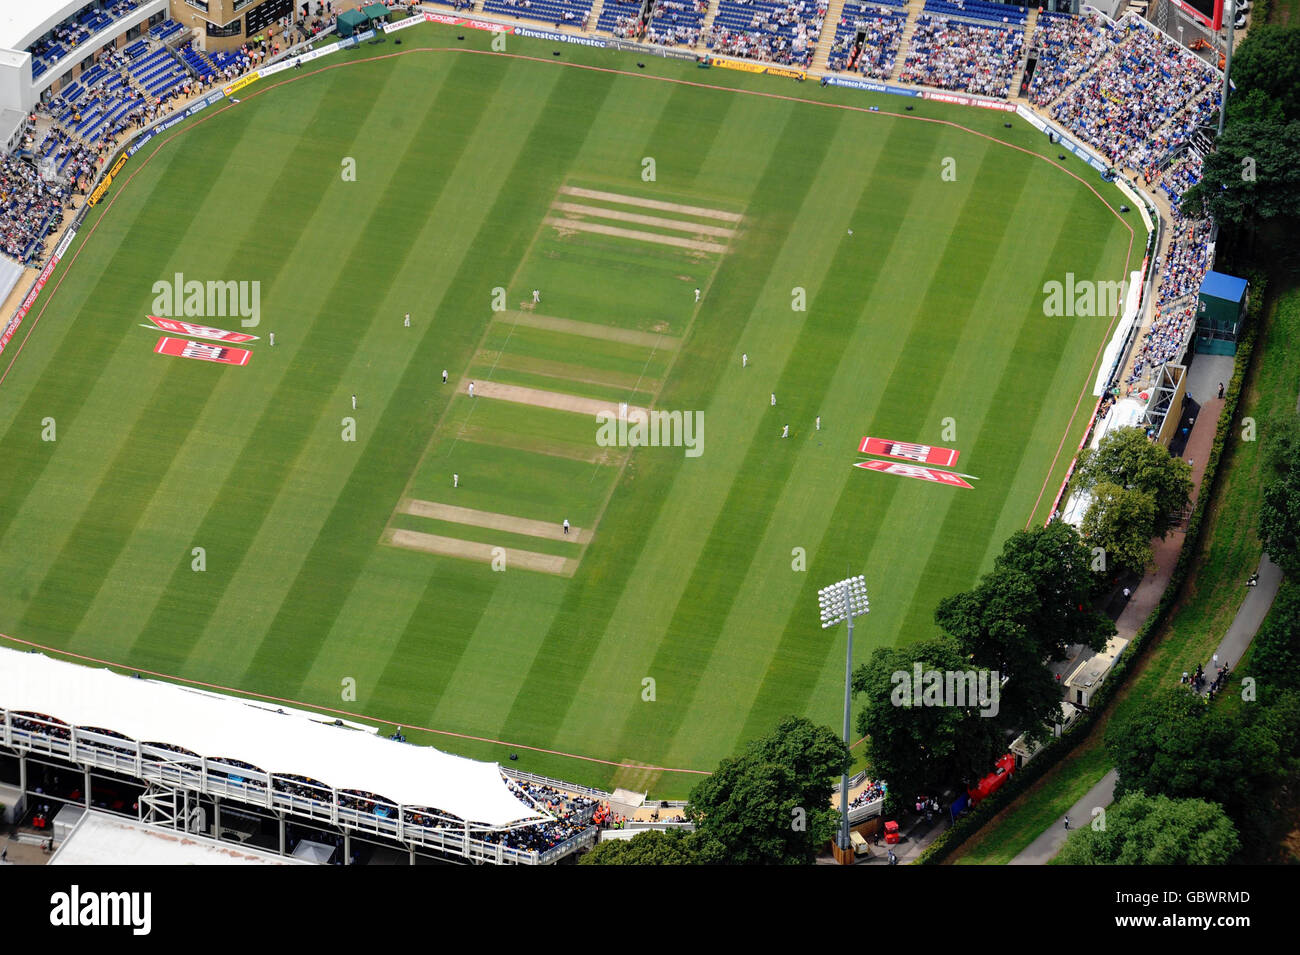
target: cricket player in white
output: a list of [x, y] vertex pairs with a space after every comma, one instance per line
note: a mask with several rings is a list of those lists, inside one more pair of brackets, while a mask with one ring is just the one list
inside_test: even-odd
[[816, 426], [816, 430], [819, 431], [821, 430], [821, 421], [820, 416], [817, 416], [815, 420]]
[[468, 393], [470, 397], [474, 397], [474, 384], [471, 380], [468, 385]]
[[534, 289], [532, 293], [532, 299], [534, 304], [538, 304], [540, 301], [540, 290]]
[[694, 291], [695, 301], [697, 304], [700, 300], [701, 291], [698, 287]]
[[748, 359], [747, 353], [742, 353], [742, 368], [747, 367]]
[[448, 379], [448, 372], [445, 368], [442, 372], [442, 383], [447, 383]]
[[775, 395], [774, 393], [771, 393], [770, 402], [771, 406], [775, 406], [776, 402]]
[[406, 312], [404, 320], [404, 327], [410, 327], [410, 314]]
[[787, 424], [783, 426], [783, 431], [781, 437], [784, 438], [788, 438], [789, 432], [789, 425]]
[[453, 487], [458, 488], [459, 477], [458, 473], [453, 473]]
[[357, 404], [356, 394], [351, 395], [352, 410], [356, 410]]
[[275, 337], [274, 332], [269, 332], [269, 345], [273, 347], [275, 344]]

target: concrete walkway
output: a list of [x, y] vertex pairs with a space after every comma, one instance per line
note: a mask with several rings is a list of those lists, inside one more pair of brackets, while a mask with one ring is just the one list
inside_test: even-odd
[[[1243, 602], [1217, 650], [1219, 664], [1234, 668], [1244, 655], [1272, 605], [1278, 591], [1283, 576], [1280, 568], [1264, 555], [1260, 564], [1258, 585], [1249, 589]], [[1061, 818], [1010, 861], [1010, 865], [1035, 865], [1048, 863], [1060, 850], [1069, 834]], [[1093, 808], [1108, 806], [1113, 800], [1118, 773], [1113, 768], [1075, 804], [1067, 811], [1073, 827], [1078, 828], [1091, 822]], [[1212, 661], [1206, 661], [1205, 672], [1212, 673]]]
[[[1246, 589], [1245, 598], [1216, 651], [1219, 664], [1234, 667], [1241, 660], [1268, 612], [1279, 589], [1283, 573], [1266, 555], [1262, 555], [1257, 586]], [[1155, 559], [1148, 573], [1134, 590], [1116, 624], [1119, 635], [1131, 639], [1157, 605], [1167, 585], [1182, 547], [1184, 535], [1181, 529], [1174, 529], [1162, 540], [1153, 540]], [[1224, 402], [1203, 389], [1205, 396], [1183, 454], [1192, 463], [1193, 503], [1197, 499], [1214, 435]], [[1068, 835], [1061, 818], [1012, 859], [1011, 865], [1046, 864], [1060, 849]], [[1107, 806], [1112, 802], [1117, 773], [1113, 768], [1067, 812], [1073, 824], [1080, 827], [1090, 821], [1093, 808]], [[1206, 364], [1202, 371], [1220, 377], [1223, 368]], [[1214, 672], [1212, 659], [1203, 665], [1207, 676]]]
[[[1217, 649], [1218, 665], [1235, 668], [1245, 653], [1272, 605], [1279, 589], [1283, 574], [1281, 569], [1269, 559], [1267, 555], [1263, 555], [1258, 570], [1258, 585], [1246, 589], [1246, 596], [1226, 634]], [[1213, 658], [1203, 664], [1206, 675], [1213, 675]]]
[[[1045, 865], [1059, 852], [1072, 830], [1065, 830], [1063, 817], [1041, 834], [1027, 847], [1010, 861], [1009, 865]], [[1091, 823], [1094, 808], [1107, 806], [1114, 800], [1114, 790], [1119, 775], [1113, 768], [1077, 802], [1067, 812], [1073, 830]]]

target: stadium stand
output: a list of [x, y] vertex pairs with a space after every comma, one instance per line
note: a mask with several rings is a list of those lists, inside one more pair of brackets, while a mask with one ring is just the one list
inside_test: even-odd
[[151, 36], [164, 43], [176, 38], [184, 29], [180, 23], [169, 18], [151, 28], [149, 32]]
[[586, 28], [590, 14], [592, 4], [591, 0], [485, 0], [483, 9], [484, 13], [493, 13], [549, 23], [559, 26], [567, 24]]
[[[901, 44], [907, 17], [905, 8], [890, 9], [887, 4], [877, 3], [853, 2], [845, 5], [834, 36], [827, 64], [829, 69], [836, 71], [854, 70], [869, 78], [886, 79], [892, 74]], [[865, 34], [862, 44], [858, 45], [857, 38], [860, 33]]]
[[709, 8], [707, 0], [655, 0], [649, 23], [644, 35], [644, 42], [665, 46], [694, 46], [698, 44]]
[[1083, 17], [1045, 12], [1040, 14], [1031, 44], [1031, 54], [1036, 52], [1038, 57], [1029, 92], [1031, 104], [1046, 108], [1068, 87], [1089, 70], [1113, 47], [1119, 32], [1095, 14]]
[[722, 0], [705, 41], [708, 48], [715, 53], [799, 67], [809, 66], [822, 29], [828, 6], [826, 0], [790, 0]]
[[[69, 187], [56, 183], [45, 183], [33, 165], [6, 154], [0, 160], [0, 251], [21, 265], [36, 265], [43, 253], [45, 236], [61, 221], [62, 211], [71, 194]], [[67, 148], [55, 143], [52, 152]], [[73, 158], [69, 153], [63, 161]]]
[[639, 0], [605, 0], [595, 28], [599, 31], [608, 33], [622, 39], [638, 40], [643, 26], [641, 15], [644, 4]]
[[[1217, 79], [1214, 70], [1194, 55], [1135, 17], [1129, 17], [1119, 25], [1120, 43], [1052, 106], [1051, 117], [1094, 147], [1113, 164], [1138, 169], [1149, 163], [1150, 147], [1142, 149], [1145, 142], [1192, 103], [1197, 102]], [[1181, 143], [1167, 140], [1163, 155]]]
[[1024, 26], [1028, 17], [1028, 9], [1024, 7], [983, 0], [925, 0], [924, 12], [934, 16], [946, 18], [959, 18], [1003, 25]]
[[138, 5], [134, 0], [120, 0], [106, 7], [87, 9], [55, 26], [51, 31], [49, 37], [34, 44], [28, 49], [32, 56], [32, 78], [37, 79], [61, 59], [70, 54], [93, 36], [108, 28], [117, 20], [137, 9]]
[[1183, 194], [1186, 190], [1199, 183], [1201, 178], [1203, 160], [1199, 153], [1189, 150], [1166, 166], [1158, 175], [1157, 181], [1160, 189], [1169, 197], [1171, 204], [1176, 205], [1180, 202]]
[[[42, 655], [0, 648], [0, 744], [18, 751], [46, 754], [135, 779], [147, 787], [136, 808], [143, 821], [170, 801], [165, 789], [176, 786], [221, 797], [223, 803], [274, 809], [296, 822], [374, 834], [412, 847], [485, 861], [533, 864], [553, 861], [591, 841], [610, 816], [596, 791], [583, 792], [504, 773], [496, 763], [476, 761], [383, 738], [358, 726], [307, 713], [56, 661]], [[74, 800], [91, 801], [94, 793], [79, 791]], [[370, 783], [374, 788], [339, 784], [344, 780]]]
[[922, 13], [919, 18], [899, 77], [902, 81], [946, 89], [1006, 98], [1013, 78], [1019, 66], [1024, 37], [1023, 30], [957, 21]]

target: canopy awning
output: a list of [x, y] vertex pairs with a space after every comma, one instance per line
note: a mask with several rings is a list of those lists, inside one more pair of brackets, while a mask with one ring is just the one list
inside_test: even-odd
[[237, 698], [54, 660], [41, 654], [0, 648], [0, 709], [40, 713], [77, 727], [110, 729], [139, 742], [167, 743], [207, 757], [239, 759], [266, 772], [309, 777], [334, 788], [373, 793], [405, 806], [440, 810], [492, 829], [531, 819], [550, 819], [512, 794], [496, 763], [473, 760], [327, 723], [328, 717], [310, 718], [302, 713], [279, 711], [275, 704]]

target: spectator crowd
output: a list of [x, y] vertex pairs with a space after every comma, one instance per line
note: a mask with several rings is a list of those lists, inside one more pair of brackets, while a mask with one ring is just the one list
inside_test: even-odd
[[1019, 66], [1024, 37], [1023, 30], [977, 25], [923, 14], [918, 18], [900, 77], [901, 81], [937, 87], [943, 89], [1006, 98], [1013, 78]]

